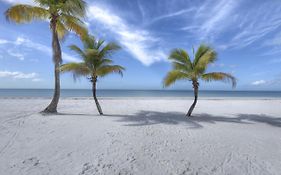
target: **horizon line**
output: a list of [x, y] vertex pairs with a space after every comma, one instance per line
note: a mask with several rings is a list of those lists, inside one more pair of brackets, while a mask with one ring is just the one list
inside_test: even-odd
[[[193, 89], [97, 89], [97, 91], [101, 90], [116, 91], [193, 91]], [[243, 92], [247, 91], [260, 92], [281, 92], [281, 90], [238, 90], [234, 89], [230, 90], [218, 89], [202, 89], [199, 91], [217, 91], [234, 92]], [[0, 90], [54, 90], [51, 88], [0, 88]], [[61, 90], [93, 90], [90, 88], [73, 88], [75, 89], [67, 88], [61, 88]]]

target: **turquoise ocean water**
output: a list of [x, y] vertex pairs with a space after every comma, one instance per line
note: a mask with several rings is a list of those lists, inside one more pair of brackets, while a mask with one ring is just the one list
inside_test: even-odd
[[[193, 91], [169, 90], [98, 90], [97, 93], [99, 97], [193, 97]], [[281, 98], [281, 91], [209, 91], [203, 90], [199, 92], [200, 97], [247, 97], [268, 98]], [[0, 98], [19, 97], [42, 97], [47, 98], [52, 97], [53, 91], [52, 89], [0, 89]], [[61, 89], [61, 97], [91, 97], [92, 93], [91, 90], [85, 89]]]

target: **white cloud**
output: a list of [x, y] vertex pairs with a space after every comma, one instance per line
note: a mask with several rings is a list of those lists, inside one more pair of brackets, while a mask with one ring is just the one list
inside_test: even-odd
[[272, 84], [279, 84], [280, 86], [281, 82], [281, 74], [280, 74], [278, 75], [277, 75], [275, 79], [272, 80]]
[[274, 58], [276, 59], [271, 59], [269, 62], [269, 64], [272, 64], [281, 63], [281, 58]]
[[43, 80], [39, 78], [35, 78], [31, 80], [34, 82], [39, 82]]
[[24, 55], [20, 53], [17, 53], [15, 50], [9, 49], [7, 52], [9, 55], [14, 57], [22, 61], [24, 60]]
[[0, 1], [12, 4], [19, 4], [17, 3], [24, 4], [34, 4], [34, 1], [32, 0], [2, 0]]
[[0, 39], [0, 44], [4, 44], [8, 43], [8, 41], [3, 39]]
[[[15, 49], [19, 46], [22, 46], [26, 48], [29, 48], [34, 49], [38, 51], [42, 52], [50, 56], [52, 56], [52, 49], [48, 46], [38, 43], [24, 37], [16, 37], [18, 38], [14, 41], [10, 41], [6, 40], [0, 39], [0, 43], [3, 40], [3, 41], [7, 41], [1, 45], [7, 44], [11, 44], [16, 46], [18, 46], [13, 49], [9, 49], [7, 52], [9, 55], [17, 58], [21, 60], [24, 60], [24, 56], [22, 53], [18, 53], [17, 49]], [[77, 62], [80, 61], [76, 58], [66, 53], [62, 52], [62, 59], [66, 61], [73, 62]]]
[[225, 64], [223, 63], [212, 63], [211, 66], [214, 67], [222, 67], [220, 68], [225, 67]]
[[33, 72], [34, 73], [25, 73], [17, 71], [12, 72], [10, 71], [0, 71], [0, 78], [5, 78], [20, 79], [32, 79], [30, 80], [37, 82], [35, 81], [40, 81], [42, 80], [38, 78], [39, 75], [38, 74]]
[[149, 32], [145, 30], [135, 29], [126, 24], [126, 22], [118, 16], [106, 10], [96, 6], [90, 6], [88, 10], [88, 16], [90, 21], [97, 21], [101, 23], [112, 33], [113, 33], [117, 40], [124, 46], [126, 50], [130, 53], [137, 59], [145, 65], [149, 65], [155, 62], [163, 60], [167, 57], [166, 56], [163, 51], [159, 48], [155, 47], [156, 43], [159, 42], [157, 38], [153, 37]]
[[264, 80], [257, 80], [259, 81], [255, 81], [250, 84], [254, 85], [261, 85], [266, 83], [266, 81]]

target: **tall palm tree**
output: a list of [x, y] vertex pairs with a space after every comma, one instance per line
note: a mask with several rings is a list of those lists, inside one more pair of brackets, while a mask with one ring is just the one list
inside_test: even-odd
[[84, 46], [83, 50], [79, 48], [79, 47], [75, 45], [70, 45], [70, 49], [76, 52], [82, 58], [82, 62], [78, 63], [68, 63], [61, 66], [61, 72], [73, 72], [74, 81], [78, 76], [85, 76], [89, 79], [92, 84], [92, 94], [96, 104], [96, 106], [100, 115], [103, 115], [102, 109], [99, 103], [96, 95], [97, 83], [98, 78], [103, 77], [111, 73], [119, 73], [122, 77], [122, 71], [126, 70], [122, 66], [116, 65], [112, 65], [112, 61], [110, 57], [114, 52], [120, 49], [118, 45], [112, 42], [105, 45], [103, 40], [96, 40], [93, 36], [89, 36], [82, 41]]
[[171, 53], [168, 59], [172, 61], [173, 69], [168, 73], [164, 79], [164, 85], [165, 87], [169, 86], [174, 83], [178, 80], [187, 80], [191, 81], [193, 86], [194, 92], [194, 101], [187, 113], [186, 116], [191, 116], [197, 102], [198, 96], [199, 83], [199, 79], [209, 82], [212, 81], [218, 81], [231, 82], [233, 87], [237, 86], [236, 85], [236, 78], [230, 74], [221, 72], [215, 72], [205, 73], [209, 65], [217, 60], [217, 55], [215, 51], [207, 45], [201, 44], [194, 56], [193, 62], [190, 57], [186, 51], [182, 49], [174, 49]]
[[53, 98], [51, 102], [43, 112], [48, 113], [57, 113], [57, 105], [59, 101], [60, 93], [60, 73], [59, 68], [62, 62], [60, 40], [64, 38], [69, 31], [73, 31], [81, 37], [83, 37], [88, 33], [82, 22], [81, 18], [85, 16], [85, 9], [86, 3], [82, 0], [33, 0], [39, 6], [35, 6], [22, 4], [15, 5], [9, 8], [5, 13], [7, 20], [11, 20], [17, 23], [26, 23], [30, 22], [34, 20], [41, 20], [49, 22], [50, 29], [52, 33], [52, 40], [53, 60], [54, 64], [55, 86]]

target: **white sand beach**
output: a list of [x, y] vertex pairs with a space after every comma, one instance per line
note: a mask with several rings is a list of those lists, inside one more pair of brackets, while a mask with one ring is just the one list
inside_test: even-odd
[[175, 98], [128, 98], [101, 98], [100, 102], [106, 115], [102, 117], [98, 115], [93, 99], [61, 99], [58, 109], [61, 115], [52, 115], [44, 116], [38, 113], [49, 103], [50, 99], [0, 99], [0, 175], [81, 175], [104, 174], [134, 174], [138, 175], [159, 174], [219, 174], [275, 175], [279, 175], [281, 171], [281, 99], [200, 99], [195, 109], [193, 118], [186, 118], [185, 114], [193, 99]]

